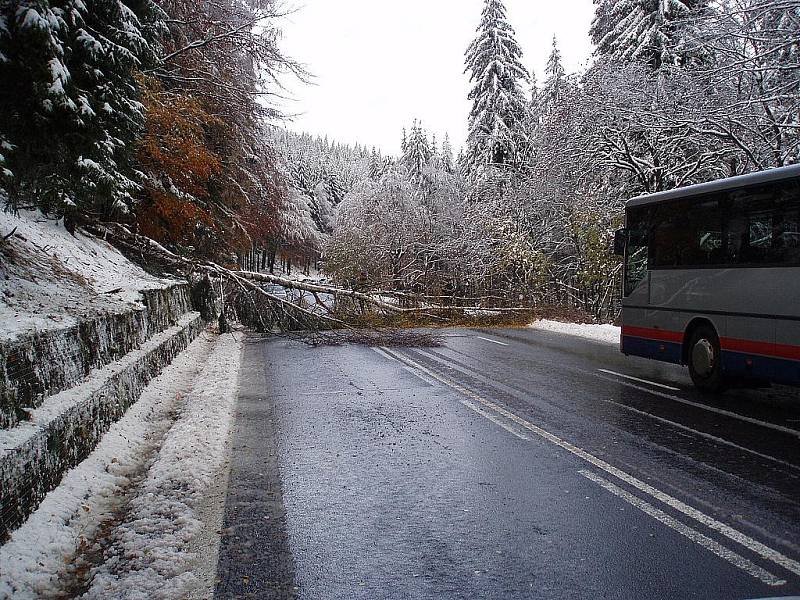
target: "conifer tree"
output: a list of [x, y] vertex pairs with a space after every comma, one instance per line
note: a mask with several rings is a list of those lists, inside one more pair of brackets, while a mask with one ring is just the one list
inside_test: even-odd
[[445, 171], [451, 175], [454, 171], [454, 158], [452, 145], [449, 138], [449, 134], [446, 133], [442, 146], [442, 165]]
[[39, 206], [45, 210], [60, 213], [73, 207], [108, 213], [128, 208], [136, 186], [130, 161], [134, 140], [141, 130], [144, 116], [135, 74], [151, 59], [153, 34], [158, 29], [161, 13], [151, 0], [96, 0], [90, 3], [68, 0], [56, 3], [43, 0], [2, 1], [0, 5], [0, 135], [3, 140], [5, 171], [2, 183], [13, 205]]
[[538, 123], [541, 106], [541, 91], [538, 86], [538, 81], [534, 71], [531, 69], [530, 86], [530, 99], [528, 105], [529, 122], [532, 124]]
[[466, 52], [466, 72], [470, 72], [470, 80], [473, 85], [468, 97], [474, 103], [469, 116], [467, 161], [471, 170], [476, 171], [487, 165], [514, 165], [518, 158], [519, 146], [518, 133], [525, 114], [527, 102], [521, 85], [529, 81], [528, 72], [521, 62], [522, 51], [515, 39], [515, 32], [507, 20], [505, 6], [501, 0], [486, 0], [476, 37]]
[[555, 35], [552, 42], [552, 49], [545, 68], [546, 77], [541, 94], [538, 99], [541, 110], [547, 113], [551, 113], [557, 107], [559, 102], [562, 98], [565, 91], [566, 81], [566, 75], [562, 63], [560, 51], [558, 47]]
[[424, 168], [428, 165], [432, 158], [434, 153], [432, 149], [426, 132], [423, 128], [421, 123], [415, 120], [410, 131], [405, 147], [405, 151], [402, 158], [402, 162], [413, 176], [418, 177], [422, 175]]
[[695, 58], [684, 43], [681, 22], [707, 7], [709, 0], [595, 0], [596, 12], [590, 31], [591, 37], [597, 48], [597, 53], [619, 61], [644, 63], [657, 70], [664, 66], [681, 66]]

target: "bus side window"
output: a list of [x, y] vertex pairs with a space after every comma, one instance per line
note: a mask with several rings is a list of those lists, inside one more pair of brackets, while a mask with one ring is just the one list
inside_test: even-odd
[[776, 208], [776, 189], [772, 186], [760, 186], [738, 190], [731, 193], [726, 223], [725, 243], [727, 263], [745, 266], [780, 262], [776, 227], [780, 220], [779, 212]]
[[800, 264], [800, 210], [794, 209], [784, 213], [783, 218], [777, 238], [780, 246], [781, 262], [795, 265]]
[[723, 232], [719, 198], [715, 197], [709, 197], [703, 202], [693, 204], [686, 213], [687, 225], [687, 231], [690, 237], [682, 242], [683, 250], [684, 264], [688, 266], [707, 266], [723, 263]]
[[653, 228], [650, 243], [650, 268], [678, 267], [685, 264], [685, 254], [687, 246], [691, 245], [691, 237], [690, 224], [687, 213], [688, 206], [686, 201], [666, 203], [658, 207], [653, 216]]

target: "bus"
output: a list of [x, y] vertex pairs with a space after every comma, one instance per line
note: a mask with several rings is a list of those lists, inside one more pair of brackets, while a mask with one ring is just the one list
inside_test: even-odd
[[622, 353], [687, 366], [694, 385], [703, 392], [719, 393], [735, 381], [758, 385], [772, 383], [800, 385], [800, 164], [633, 198], [626, 205], [625, 228], [615, 233], [615, 252], [624, 256], [621, 346]]

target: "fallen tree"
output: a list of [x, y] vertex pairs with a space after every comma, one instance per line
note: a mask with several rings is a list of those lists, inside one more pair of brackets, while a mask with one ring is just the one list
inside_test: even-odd
[[[264, 273], [233, 269], [211, 262], [179, 255], [145, 236], [136, 233], [119, 223], [83, 222], [81, 228], [113, 244], [130, 258], [152, 271], [185, 277], [196, 286], [200, 285], [215, 297], [208, 303], [206, 318], [219, 318], [221, 331], [225, 329], [229, 320], [233, 319], [258, 332], [283, 332], [302, 336], [304, 340], [313, 343], [348, 341], [391, 343], [396, 338], [404, 345], [428, 344], [430, 336], [426, 334], [401, 333], [394, 327], [386, 327], [396, 323], [399, 316], [407, 316], [413, 322], [418, 319], [430, 323], [445, 324], [466, 310], [489, 310], [493, 312], [522, 312], [526, 308], [492, 308], [480, 306], [486, 299], [468, 299], [470, 306], [456, 306], [428, 302], [431, 298], [413, 300], [411, 296], [383, 291], [371, 293]], [[392, 335], [387, 337], [387, 329], [392, 329]]]

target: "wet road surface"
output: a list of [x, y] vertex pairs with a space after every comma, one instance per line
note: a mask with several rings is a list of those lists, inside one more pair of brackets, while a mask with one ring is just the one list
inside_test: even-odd
[[734, 391], [714, 400], [695, 393], [683, 369], [620, 355], [615, 346], [544, 331], [513, 330], [445, 330], [440, 348], [371, 347], [355, 345], [313, 347], [281, 339], [250, 340], [246, 350], [219, 569], [218, 597], [337, 599], [420, 598], [758, 598], [800, 595], [800, 391], [788, 388]]

